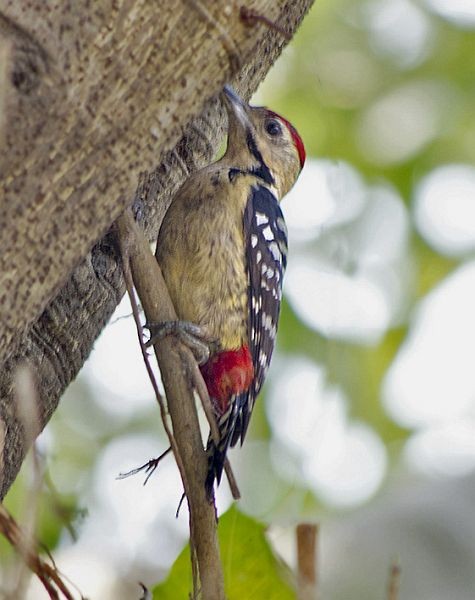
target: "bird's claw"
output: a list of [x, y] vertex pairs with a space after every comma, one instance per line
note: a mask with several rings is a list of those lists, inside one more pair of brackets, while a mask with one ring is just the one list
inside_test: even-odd
[[201, 365], [206, 363], [209, 359], [210, 355], [215, 353], [219, 346], [218, 341], [207, 333], [203, 327], [191, 322], [178, 320], [176, 321], [167, 321], [156, 323], [146, 323], [145, 327], [150, 331], [151, 338], [146, 342], [145, 346], [149, 347], [169, 335], [173, 335], [179, 338], [192, 352], [197, 362]]

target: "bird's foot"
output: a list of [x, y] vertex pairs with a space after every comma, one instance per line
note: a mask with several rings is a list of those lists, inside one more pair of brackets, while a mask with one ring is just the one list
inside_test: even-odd
[[199, 365], [205, 364], [209, 359], [210, 355], [215, 353], [219, 349], [219, 344], [217, 339], [209, 335], [205, 328], [188, 321], [178, 321], [167, 321], [155, 323], [146, 323], [145, 327], [150, 331], [151, 338], [146, 343], [146, 348], [151, 346], [165, 337], [171, 335], [175, 336], [187, 346], [192, 352]]

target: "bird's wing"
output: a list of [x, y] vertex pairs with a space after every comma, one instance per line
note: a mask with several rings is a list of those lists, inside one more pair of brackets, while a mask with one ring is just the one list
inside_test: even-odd
[[246, 248], [246, 259], [248, 275], [249, 335], [250, 350], [254, 368], [254, 379], [250, 389], [239, 397], [236, 403], [239, 408], [239, 412], [232, 440], [233, 446], [240, 437], [242, 443], [246, 433], [255, 400], [261, 389], [269, 367], [274, 347], [282, 297], [282, 282], [287, 262], [287, 229], [278, 201], [269, 189], [263, 186], [254, 186], [244, 213], [244, 232]]

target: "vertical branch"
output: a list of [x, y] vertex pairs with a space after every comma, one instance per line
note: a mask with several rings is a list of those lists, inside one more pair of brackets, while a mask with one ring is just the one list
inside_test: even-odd
[[318, 525], [304, 523], [298, 525], [296, 530], [297, 546], [298, 586], [298, 600], [316, 600], [318, 591], [317, 582], [317, 545]]
[[[128, 294], [137, 331], [138, 338], [144, 363], [156, 397], [160, 410], [163, 425], [169, 441], [170, 447], [173, 451], [182, 480], [185, 480], [185, 473], [177, 445], [167, 419], [167, 412], [165, 402], [159, 390], [157, 382], [150, 363], [146, 347], [143, 341], [143, 331], [140, 319], [139, 308], [135, 296], [129, 256], [125, 237], [119, 236], [119, 243], [123, 268], [125, 285]], [[169, 450], [160, 456], [163, 457]]]
[[400, 581], [401, 575], [401, 568], [398, 560], [397, 559], [392, 562], [389, 575], [389, 579], [387, 593], [387, 600], [398, 600], [399, 596]]
[[[140, 320], [139, 310], [135, 295], [131, 270], [130, 259], [125, 237], [119, 235], [119, 243], [124, 274], [124, 278], [127, 291], [131, 305], [138, 336], [139, 343], [144, 361], [160, 410], [163, 425], [166, 433], [178, 467], [182, 481], [185, 481], [186, 475], [179, 450], [167, 419], [167, 412], [165, 402], [159, 390], [155, 376], [151, 367], [146, 347], [143, 341], [143, 329]], [[192, 540], [190, 540], [193, 583], [193, 593], [195, 597], [197, 596], [198, 584], [196, 557], [193, 547]], [[177, 511], [177, 516], [181, 504], [181, 500]], [[160, 456], [163, 457], [169, 450]], [[147, 477], [151, 476], [152, 470]]]
[[[190, 535], [192, 548], [196, 552], [202, 596], [206, 600], [224, 600], [224, 583], [217, 536], [217, 523], [214, 504], [208, 501], [204, 484], [207, 471], [207, 459], [203, 447], [198, 418], [194, 401], [192, 382], [185, 362], [194, 360], [190, 351], [170, 335], [155, 344], [154, 348], [166, 393], [168, 409], [171, 418], [178, 459], [183, 466], [183, 483], [190, 513]], [[133, 219], [130, 211], [125, 211], [117, 221], [117, 229], [121, 244], [125, 244], [129, 258], [135, 287], [148, 322], [160, 322], [177, 320], [177, 318], [158, 264], [150, 250], [149, 244]]]

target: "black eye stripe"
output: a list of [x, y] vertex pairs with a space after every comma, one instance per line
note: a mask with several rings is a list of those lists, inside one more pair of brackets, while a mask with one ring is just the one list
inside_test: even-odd
[[278, 120], [274, 119], [270, 119], [266, 122], [265, 127], [266, 131], [269, 135], [274, 136], [281, 135], [282, 133], [282, 127]]

